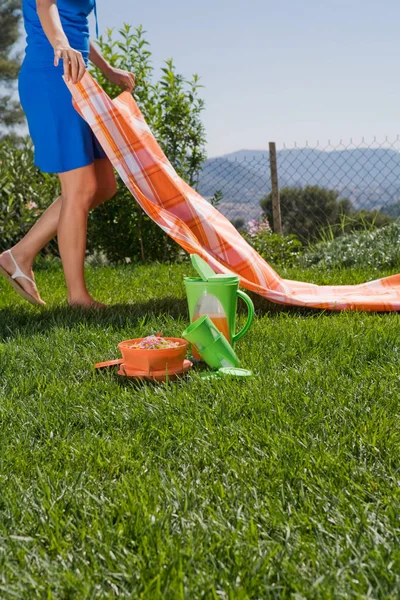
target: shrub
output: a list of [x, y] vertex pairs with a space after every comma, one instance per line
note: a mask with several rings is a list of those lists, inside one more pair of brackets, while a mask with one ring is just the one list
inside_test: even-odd
[[299, 259], [299, 266], [331, 269], [349, 267], [371, 267], [379, 269], [385, 268], [400, 267], [400, 222], [396, 222], [378, 229], [368, 230], [347, 234], [327, 242], [321, 242], [309, 248]]
[[400, 202], [395, 202], [395, 203], [382, 207], [382, 211], [387, 215], [393, 218], [397, 218], [400, 217]]
[[[100, 37], [100, 50], [113, 66], [135, 72], [137, 80], [135, 97], [158, 140], [178, 173], [186, 179], [190, 185], [196, 185], [201, 167], [205, 159], [204, 146], [205, 142], [204, 129], [200, 116], [204, 105], [198, 94], [200, 86], [197, 75], [188, 81], [178, 74], [171, 59], [165, 63], [160, 81], [153, 83], [152, 75], [151, 55], [141, 27], [133, 31], [127, 24], [119, 31], [120, 39], [113, 39], [113, 30], [108, 30], [105, 37]], [[103, 252], [109, 260], [116, 262], [128, 259], [132, 261], [175, 260], [182, 252], [179, 246], [172, 240], [143, 212], [119, 177], [118, 193], [114, 199], [90, 213], [88, 231], [88, 252]], [[0, 251], [15, 243], [27, 232], [44, 210], [58, 194], [58, 179], [55, 175], [43, 174], [34, 166], [32, 148], [29, 142], [9, 139], [0, 142]], [[93, 68], [92, 72], [109, 95], [114, 96], [122, 90], [109, 83], [98, 69]], [[52, 242], [46, 252], [57, 253], [57, 244]]]
[[265, 217], [262, 221], [252, 220], [248, 222], [246, 231], [243, 235], [253, 248], [269, 263], [280, 266], [292, 266], [302, 251], [302, 244], [296, 235], [292, 234], [284, 236], [272, 232], [268, 221]]
[[374, 210], [360, 209], [345, 215], [340, 215], [340, 219], [338, 223], [328, 226], [324, 229], [321, 229], [319, 236], [319, 241], [325, 242], [330, 241], [337, 237], [346, 233], [351, 233], [359, 231], [373, 231], [378, 228], [383, 227], [393, 222], [393, 218], [376, 209]]
[[241, 233], [244, 233], [246, 230], [246, 223], [244, 219], [240, 217], [238, 217], [231, 220], [232, 225]]
[[343, 222], [343, 228], [344, 232], [349, 233], [356, 231], [368, 230], [374, 230], [372, 229], [383, 227], [393, 222], [393, 218], [377, 209], [372, 210], [360, 209], [350, 213], [350, 214], [346, 216]]
[[[316, 186], [308, 186], [304, 187], [285, 187], [280, 191], [281, 205], [281, 214], [284, 234], [295, 234], [304, 243], [317, 239], [325, 228], [341, 223], [341, 216], [351, 214], [351, 202], [347, 199], [339, 199], [338, 192]], [[272, 219], [272, 195], [270, 194], [260, 201], [261, 207], [267, 218]]]
[[[155, 136], [176, 170], [191, 186], [196, 185], [201, 167], [206, 157], [204, 150], [205, 138], [203, 125], [200, 118], [204, 105], [197, 93], [200, 87], [197, 75], [188, 81], [178, 74], [172, 60], [166, 61], [160, 81], [154, 83], [152, 79], [153, 70], [148, 42], [144, 38], [144, 33], [141, 27], [134, 30], [126, 24], [119, 31], [119, 39], [114, 38], [113, 30], [106, 30], [106, 36], [100, 36], [99, 49], [112, 66], [134, 72], [137, 83], [135, 98]], [[88, 242], [91, 249], [101, 251], [111, 260], [116, 262], [128, 259], [132, 261], [175, 260], [181, 253], [180, 247], [163, 232], [142, 210], [119, 179], [118, 191], [115, 198], [90, 214]], [[98, 69], [93, 68], [92, 72], [105, 91], [112, 97], [122, 91], [110, 83]]]
[[[9, 139], [5, 138], [0, 142], [0, 248], [1, 252], [18, 242], [27, 232], [48, 205], [52, 202], [59, 192], [58, 178], [54, 175], [44, 174], [34, 165], [32, 145], [28, 140], [19, 141], [18, 146]], [[50, 244], [44, 252], [57, 252], [57, 244]]]
[[[298, 187], [286, 187], [281, 190], [281, 214], [284, 233], [288, 234], [293, 233], [297, 235], [304, 244], [323, 239], [333, 238], [348, 232], [387, 225], [392, 222], [392, 218], [378, 210], [354, 210], [351, 201], [345, 198], [340, 198], [337, 191], [323, 188], [318, 186], [305, 186], [304, 188]], [[272, 196], [270, 194], [260, 201], [261, 208], [266, 216], [271, 220], [272, 214]]]
[[118, 193], [113, 200], [100, 206], [89, 215], [89, 231], [88, 248], [92, 251], [99, 251], [105, 254], [108, 260], [115, 263], [125, 260], [136, 262], [142, 262], [159, 261], [163, 262], [177, 260], [182, 252], [181, 247], [162, 231], [142, 210], [137, 204], [126, 187], [120, 182]]

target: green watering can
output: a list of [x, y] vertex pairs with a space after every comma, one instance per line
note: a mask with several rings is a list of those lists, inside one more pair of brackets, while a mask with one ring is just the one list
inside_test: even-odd
[[[217, 275], [199, 255], [191, 255], [192, 264], [201, 277], [197, 278], [186, 277], [184, 281], [187, 295], [190, 319], [191, 323], [204, 315], [208, 315], [219, 331], [223, 333], [232, 346], [247, 332], [254, 318], [254, 306], [250, 297], [239, 289], [239, 277], [235, 275]], [[238, 297], [242, 298], [248, 307], [248, 315], [247, 320], [242, 330], [236, 333], [236, 323], [237, 301]], [[193, 354], [194, 358], [201, 359], [194, 347]]]

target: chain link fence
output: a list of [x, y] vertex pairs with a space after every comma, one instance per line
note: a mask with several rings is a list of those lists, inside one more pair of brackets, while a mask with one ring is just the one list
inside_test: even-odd
[[[262, 218], [263, 212], [260, 202], [264, 199], [264, 211], [272, 222], [271, 194], [273, 187], [271, 180], [271, 166], [277, 169], [279, 189], [274, 189], [280, 203], [281, 221], [283, 232], [295, 232], [305, 239], [307, 235], [328, 226], [341, 227], [345, 216], [349, 227], [352, 222], [365, 220], [382, 224], [400, 216], [400, 136], [390, 139], [379, 140], [375, 138], [370, 141], [363, 140], [359, 143], [341, 141], [336, 145], [331, 143], [300, 147], [276, 147], [276, 164], [271, 164], [271, 147], [266, 151], [241, 151], [229, 155], [207, 160], [199, 180], [198, 191], [211, 202], [218, 198], [218, 209], [239, 228], [244, 228], [250, 220]], [[279, 231], [279, 225], [274, 222], [274, 229]]]

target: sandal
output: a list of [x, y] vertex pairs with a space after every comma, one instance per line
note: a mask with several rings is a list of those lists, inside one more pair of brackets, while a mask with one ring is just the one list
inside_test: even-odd
[[31, 283], [36, 287], [35, 281], [28, 276], [24, 273], [22, 271], [16, 261], [10, 249], [7, 252], [11, 258], [13, 262], [15, 267], [15, 271], [13, 275], [9, 274], [0, 264], [0, 275], [3, 275], [17, 293], [23, 298], [29, 302], [34, 305], [45, 305], [45, 301], [40, 301], [26, 291], [15, 279], [20, 278], [25, 279]]

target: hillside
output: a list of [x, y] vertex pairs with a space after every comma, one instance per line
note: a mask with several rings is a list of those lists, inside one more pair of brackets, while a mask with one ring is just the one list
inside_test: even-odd
[[[392, 205], [397, 205], [400, 200], [400, 160], [399, 153], [391, 149], [357, 149], [338, 151], [324, 151], [305, 148], [278, 151], [278, 167], [280, 187], [315, 185], [337, 190], [341, 196], [349, 198], [357, 208], [388, 208], [388, 212], [393, 213]], [[259, 200], [270, 192], [269, 155], [268, 150], [242, 150], [224, 156], [210, 159], [206, 162], [198, 187], [201, 194], [208, 198], [218, 190], [223, 191], [223, 201], [220, 206], [222, 211], [230, 218], [252, 218], [259, 214]]]

